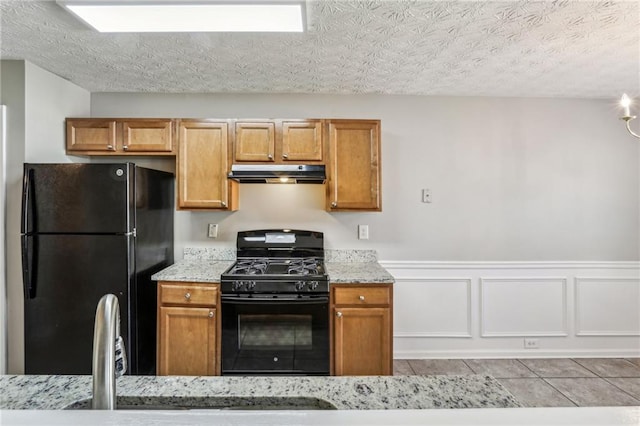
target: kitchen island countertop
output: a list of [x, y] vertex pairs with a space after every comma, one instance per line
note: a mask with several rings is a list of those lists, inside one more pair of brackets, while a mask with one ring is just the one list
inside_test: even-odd
[[[276, 377], [254, 376], [250, 377], [210, 376], [205, 377], [169, 376], [124, 376], [117, 379], [117, 397], [133, 399], [129, 404], [143, 407], [146, 397], [163, 397], [163, 404], [169, 408], [180, 404], [178, 397], [196, 400], [206, 398], [219, 398], [223, 404], [238, 398], [248, 399], [247, 408], [260, 408], [261, 403], [267, 406], [278, 405], [282, 398], [298, 398], [304, 404], [312, 398], [339, 410], [461, 408], [499, 408], [520, 407], [519, 402], [491, 376], [472, 375], [468, 376], [355, 376], [333, 377]], [[79, 401], [86, 400], [91, 397], [92, 377], [84, 375], [70, 376], [15, 375], [11, 376], [0, 376], [0, 386], [3, 390], [3, 396], [0, 400], [0, 409], [41, 409], [56, 410], [63, 409]], [[258, 407], [252, 406], [251, 397], [258, 401]]]

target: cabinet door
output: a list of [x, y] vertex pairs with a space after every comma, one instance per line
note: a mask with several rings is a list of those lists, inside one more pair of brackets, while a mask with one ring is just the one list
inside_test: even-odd
[[334, 338], [333, 342], [334, 358], [334, 375], [392, 375], [391, 367], [392, 363], [391, 356], [391, 343], [390, 308], [361, 308], [335, 307], [334, 312]]
[[212, 122], [196, 120], [190, 121], [182, 120], [179, 125], [178, 178], [178, 204], [179, 208], [235, 209], [235, 204], [230, 196], [232, 188], [227, 176], [229, 169], [229, 147], [228, 126], [227, 122]]
[[159, 307], [158, 370], [158, 375], [217, 375], [216, 367], [218, 363], [216, 357], [217, 317], [215, 308], [171, 307]]
[[235, 125], [234, 156], [235, 161], [256, 162], [270, 162], [274, 161], [275, 145], [275, 122], [243, 122], [237, 121]]
[[172, 134], [172, 121], [167, 119], [151, 120], [130, 120], [122, 121], [122, 150], [129, 152], [164, 152], [169, 153], [173, 151]]
[[322, 129], [322, 124], [321, 120], [285, 121], [282, 122], [282, 161], [323, 161]]
[[117, 126], [115, 120], [99, 119], [70, 119], [66, 121], [66, 145], [67, 151], [76, 152], [94, 151], [107, 153], [116, 151], [117, 141]]
[[329, 152], [327, 172], [328, 176], [328, 185], [327, 210], [332, 211], [354, 210], [365, 211], [381, 211], [380, 134], [380, 122], [368, 120], [332, 120], [329, 124]]

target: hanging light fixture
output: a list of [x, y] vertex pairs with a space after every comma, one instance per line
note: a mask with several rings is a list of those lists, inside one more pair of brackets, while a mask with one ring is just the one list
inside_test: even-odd
[[623, 116], [619, 119], [626, 121], [626, 127], [630, 134], [637, 138], [640, 138], [640, 135], [633, 132], [630, 127], [630, 121], [634, 120], [637, 117], [631, 115], [630, 107], [632, 102], [628, 95], [626, 93], [621, 96], [620, 104], [624, 109]]

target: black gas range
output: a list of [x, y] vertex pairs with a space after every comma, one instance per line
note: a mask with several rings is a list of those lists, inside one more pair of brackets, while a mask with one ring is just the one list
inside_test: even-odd
[[222, 345], [222, 375], [329, 375], [329, 282], [324, 266], [324, 242], [322, 232], [295, 230], [272, 230], [239, 231], [237, 238], [237, 261], [221, 277]]
[[239, 232], [237, 238], [237, 260], [221, 277], [221, 293], [251, 296], [283, 294], [293, 295], [316, 294], [328, 294], [328, 280], [324, 265], [324, 249], [323, 234], [319, 232], [294, 230], [260, 230]]

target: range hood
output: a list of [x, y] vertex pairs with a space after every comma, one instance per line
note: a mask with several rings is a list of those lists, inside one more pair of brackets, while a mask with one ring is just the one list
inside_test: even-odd
[[234, 164], [228, 176], [229, 179], [235, 180], [241, 183], [300, 183], [323, 184], [326, 178], [325, 165], [279, 165], [265, 164], [243, 165]]

